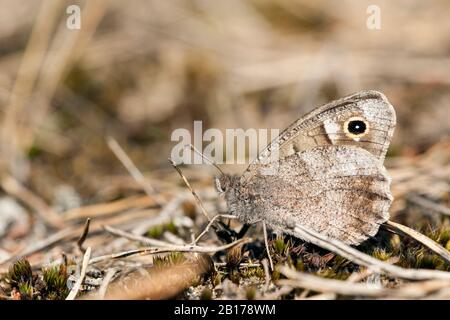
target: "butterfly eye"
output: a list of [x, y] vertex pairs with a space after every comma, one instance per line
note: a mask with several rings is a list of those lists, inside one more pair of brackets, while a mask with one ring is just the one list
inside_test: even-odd
[[366, 135], [367, 134], [369, 130], [369, 126], [367, 121], [363, 118], [359, 117], [352, 117], [345, 122], [344, 126], [344, 130], [347, 135], [353, 139], [355, 138], [359, 138]]

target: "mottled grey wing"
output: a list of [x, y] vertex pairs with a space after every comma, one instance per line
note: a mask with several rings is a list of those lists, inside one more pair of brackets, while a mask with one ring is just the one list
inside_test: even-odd
[[270, 227], [284, 231], [286, 222], [294, 222], [311, 228], [330, 237], [339, 239], [348, 244], [355, 245], [376, 234], [380, 225], [389, 219], [388, 210], [392, 201], [390, 190], [390, 179], [385, 169], [377, 158], [367, 151], [358, 147], [341, 145], [337, 146], [318, 147], [288, 156], [281, 162], [277, 175], [264, 175], [263, 165], [258, 166], [258, 170], [251, 180], [242, 184], [241, 203], [247, 202], [251, 204], [247, 209], [243, 206], [238, 214], [246, 216], [241, 218], [264, 219]]
[[[320, 146], [326, 146], [349, 145], [359, 147], [368, 151], [382, 163], [393, 135], [396, 122], [395, 110], [383, 94], [376, 91], [361, 91], [317, 108], [299, 119], [287, 128], [259, 154], [258, 158], [251, 164], [243, 175], [243, 179], [252, 179], [254, 171], [260, 164], [280, 160], [299, 152]], [[364, 122], [366, 126], [366, 131], [358, 135], [348, 131], [348, 127], [352, 119]]]

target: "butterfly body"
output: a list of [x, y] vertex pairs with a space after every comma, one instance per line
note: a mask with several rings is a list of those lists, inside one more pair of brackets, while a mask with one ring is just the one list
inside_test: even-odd
[[390, 188], [390, 179], [383, 165], [383, 161], [393, 134], [395, 123], [395, 111], [383, 95], [375, 91], [363, 91], [319, 107], [295, 122], [280, 134], [259, 156], [248, 168], [241, 177], [223, 175], [217, 182], [217, 187], [224, 195], [230, 211], [246, 224], [263, 219], [271, 228], [287, 232], [286, 224], [298, 223], [326, 235], [343, 241], [348, 244], [356, 245], [376, 234], [380, 225], [390, 218], [388, 212], [392, 199]]

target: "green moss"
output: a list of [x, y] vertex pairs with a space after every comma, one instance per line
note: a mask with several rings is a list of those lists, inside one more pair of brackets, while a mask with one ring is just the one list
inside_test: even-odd
[[19, 283], [18, 287], [21, 297], [22, 300], [30, 300], [33, 298], [34, 294], [34, 290], [33, 285], [29, 282], [21, 282], [23, 283]]
[[163, 234], [164, 230], [163, 226], [159, 226], [159, 225], [152, 228], [151, 228], [147, 231], [147, 235], [148, 237], [157, 239], [161, 238], [162, 234]]
[[155, 256], [153, 262], [153, 266], [156, 268], [164, 268], [168, 266], [181, 264], [185, 262], [186, 262], [186, 258], [184, 254], [180, 252], [172, 252], [167, 255], [161, 256]]
[[23, 283], [31, 283], [32, 281], [33, 276], [31, 267], [30, 263], [26, 260], [25, 259], [21, 259], [13, 263], [13, 264], [9, 269], [9, 271], [6, 278], [11, 284], [16, 285]]
[[43, 281], [45, 286], [44, 291], [47, 298], [52, 300], [59, 299], [64, 299], [68, 295], [69, 291], [67, 285], [68, 276], [66, 266], [61, 264], [62, 265], [50, 267], [43, 270]]

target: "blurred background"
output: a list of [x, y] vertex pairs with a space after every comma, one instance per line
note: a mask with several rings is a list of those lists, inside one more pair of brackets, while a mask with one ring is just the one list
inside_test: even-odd
[[[422, 1], [366, 1], [236, 0], [110, 1], [0, 0], [0, 169], [3, 179], [2, 188], [14, 195], [15, 182], [21, 183], [59, 212], [85, 204], [114, 199], [138, 187], [108, 147], [104, 139], [110, 135], [117, 140], [140, 170], [155, 177], [157, 189], [167, 174], [176, 174], [167, 161], [174, 143], [170, 141], [171, 132], [179, 127], [192, 130], [193, 120], [203, 120], [203, 128], [283, 128], [314, 107], [359, 90], [372, 89], [383, 92], [397, 109], [398, 125], [389, 155], [412, 157], [449, 138], [450, 130], [450, 4], [446, 0]], [[67, 6], [74, 4], [81, 8], [81, 29], [67, 29]], [[367, 8], [374, 4], [380, 7], [381, 29], [371, 31], [367, 26]], [[210, 179], [212, 170], [205, 173]]]

